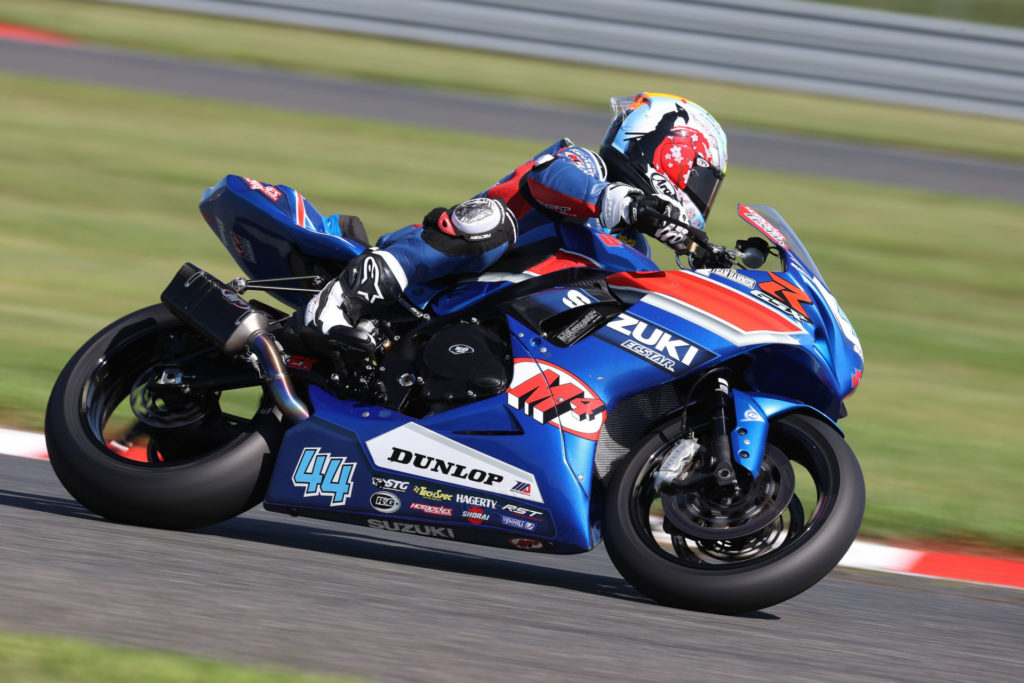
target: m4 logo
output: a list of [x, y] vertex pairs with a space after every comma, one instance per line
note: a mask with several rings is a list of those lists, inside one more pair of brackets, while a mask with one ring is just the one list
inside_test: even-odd
[[297, 486], [305, 486], [303, 497], [324, 495], [331, 496], [330, 506], [341, 506], [345, 504], [352, 492], [352, 480], [356, 463], [349, 463], [344, 456], [333, 456], [329, 453], [322, 453], [319, 447], [307, 447], [302, 452], [292, 478], [293, 483]]

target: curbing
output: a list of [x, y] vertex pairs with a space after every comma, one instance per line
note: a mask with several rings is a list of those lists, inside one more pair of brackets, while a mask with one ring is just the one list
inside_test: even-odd
[[[910, 575], [1014, 588], [1024, 589], [1024, 561], [906, 549], [858, 539], [840, 562], [841, 567], [873, 571]], [[0, 454], [44, 460], [48, 459], [44, 435], [35, 433], [0, 428]], [[670, 543], [668, 536], [664, 534], [664, 539], [658, 540]]]

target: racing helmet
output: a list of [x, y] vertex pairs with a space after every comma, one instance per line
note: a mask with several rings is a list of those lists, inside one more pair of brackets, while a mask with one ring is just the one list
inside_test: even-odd
[[633, 97], [611, 98], [613, 118], [600, 148], [600, 154], [608, 168], [610, 180], [627, 183], [646, 192], [665, 195], [679, 201], [689, 222], [696, 227], [703, 227], [725, 174], [727, 163], [727, 139], [722, 127], [705, 109], [686, 99], [671, 94], [644, 92]]

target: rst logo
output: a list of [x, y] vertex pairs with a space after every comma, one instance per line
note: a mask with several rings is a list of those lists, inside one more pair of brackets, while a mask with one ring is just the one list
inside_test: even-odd
[[510, 387], [507, 391], [508, 404], [532, 417], [539, 422], [556, 426], [569, 433], [587, 439], [596, 441], [606, 416], [606, 405], [586, 384], [560, 367], [541, 361], [525, 358], [519, 358], [514, 361], [514, 374]]
[[304, 486], [303, 496], [331, 496], [330, 506], [344, 506], [352, 492], [352, 479], [357, 463], [349, 463], [344, 456], [333, 456], [329, 453], [322, 453], [319, 447], [307, 447], [302, 451], [292, 477], [293, 485]]
[[543, 512], [512, 504], [504, 504], [501, 509], [516, 515], [532, 518], [538, 518], [543, 516]]
[[709, 355], [707, 351], [649, 322], [622, 312], [597, 335], [602, 339], [616, 344], [644, 360], [669, 372], [675, 373], [705, 360]]

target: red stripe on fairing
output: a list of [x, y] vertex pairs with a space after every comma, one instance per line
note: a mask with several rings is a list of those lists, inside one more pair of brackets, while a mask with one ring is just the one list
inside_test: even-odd
[[585, 256], [563, 250], [560, 251], [536, 265], [531, 267], [524, 272], [531, 275], [541, 275], [568, 268], [583, 267], [598, 267], [597, 263]]
[[295, 196], [295, 222], [301, 227], [306, 228], [306, 213], [304, 203], [304, 197], [297, 191], [293, 191]]
[[730, 287], [722, 285], [704, 277], [684, 271], [655, 271], [651, 272], [617, 273], [607, 278], [608, 283], [613, 286], [626, 287], [658, 293], [674, 299], [687, 306], [698, 309], [744, 333], [765, 332], [788, 334], [803, 332], [803, 328], [790, 319]]
[[59, 34], [49, 32], [11, 24], [0, 23], [0, 39], [13, 40], [17, 41], [51, 45], [71, 45], [79, 42], [72, 38]]

